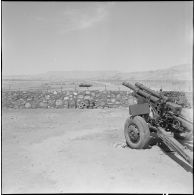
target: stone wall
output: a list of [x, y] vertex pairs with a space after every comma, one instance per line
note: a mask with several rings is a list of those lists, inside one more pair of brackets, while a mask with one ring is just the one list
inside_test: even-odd
[[[130, 91], [116, 91], [106, 90], [102, 91], [96, 90], [74, 91], [70, 91], [65, 91], [7, 91], [2, 93], [2, 106], [8, 108], [22, 109], [24, 108], [28, 109], [29, 108], [103, 108], [107, 107], [110, 108], [125, 107], [129, 105], [134, 104], [136, 101], [135, 97], [133, 97]], [[193, 103], [192, 98], [192, 93], [187, 94], [179, 92], [171, 91], [164, 91], [163, 94], [173, 99], [173, 101], [185, 107], [192, 107]]]
[[27, 108], [82, 108], [83, 103], [87, 105], [89, 103], [94, 103], [87, 106], [90, 108], [95, 108], [116, 107], [127, 106], [134, 103], [135, 99], [130, 92], [124, 91], [107, 91], [109, 90], [101, 91], [96, 90], [92, 91], [87, 90], [85, 91], [52, 91], [48, 92], [40, 91], [8, 91], [2, 93], [2, 105], [3, 107], [19, 109]]
[[164, 95], [167, 97], [171, 98], [169, 99], [176, 103], [184, 107], [192, 108], [193, 104], [193, 94], [189, 92], [173, 91], [164, 91], [163, 94]]

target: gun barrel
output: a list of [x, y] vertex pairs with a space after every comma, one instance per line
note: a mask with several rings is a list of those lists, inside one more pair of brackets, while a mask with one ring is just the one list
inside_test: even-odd
[[158, 98], [161, 98], [166, 101], [168, 100], [168, 98], [162, 95], [157, 92], [156, 92], [153, 90], [147, 87], [142, 84], [137, 82], [136, 84], [135, 82], [135, 86], [143, 90], [144, 90], [149, 93]]
[[122, 85], [123, 85], [130, 89], [134, 91], [137, 91], [138, 89], [138, 88], [131, 84], [127, 82], [123, 82]]
[[129, 88], [134, 91], [138, 94], [145, 98], [147, 98], [154, 102], [160, 101], [158, 100], [160, 99], [156, 97], [150, 94], [149, 94], [143, 90], [137, 87], [132, 85], [132, 84], [125, 82], [124, 82], [121, 84]]

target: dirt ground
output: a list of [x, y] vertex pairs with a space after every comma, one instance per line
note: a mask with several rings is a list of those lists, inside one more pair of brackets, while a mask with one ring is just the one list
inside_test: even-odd
[[127, 147], [123, 147], [125, 143], [123, 132], [124, 123], [128, 115], [128, 109], [93, 109], [89, 110], [63, 109], [7, 110], [3, 110], [2, 121], [2, 193], [9, 193], [79, 193], [85, 192], [102, 193], [153, 193], [157, 192], [164, 193], [193, 193], [193, 174], [188, 165], [172, 153], [166, 153], [156, 145], [149, 149], [143, 150], [133, 150]]

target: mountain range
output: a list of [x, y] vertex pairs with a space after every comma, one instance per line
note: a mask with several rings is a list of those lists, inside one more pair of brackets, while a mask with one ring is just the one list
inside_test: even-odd
[[172, 66], [172, 67], [165, 69], [153, 70], [149, 71], [131, 72], [126, 72], [126, 73], [118, 71], [50, 71], [42, 74], [32, 75], [12, 75], [6, 76], [2, 75], [3, 80], [4, 79], [9, 79], [30, 80], [48, 80], [52, 81], [77, 79], [77, 80], [81, 79], [81, 80], [85, 79], [92, 80], [141, 80], [192, 80], [193, 78], [193, 70], [192, 65], [186, 64], [182, 64], [180, 65]]

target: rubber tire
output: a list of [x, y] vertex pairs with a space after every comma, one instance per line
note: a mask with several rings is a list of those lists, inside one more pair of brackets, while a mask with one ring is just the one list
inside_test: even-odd
[[[134, 118], [127, 118], [127, 119], [124, 126], [124, 133], [127, 145], [131, 148], [134, 149], [146, 149], [150, 140], [150, 131], [147, 123], [146, 122], [143, 118], [139, 116], [135, 116]], [[131, 125], [131, 124], [135, 125], [138, 129], [140, 133], [140, 138], [138, 142], [137, 143], [133, 143], [131, 140], [129, 136], [128, 129], [129, 125]]]

